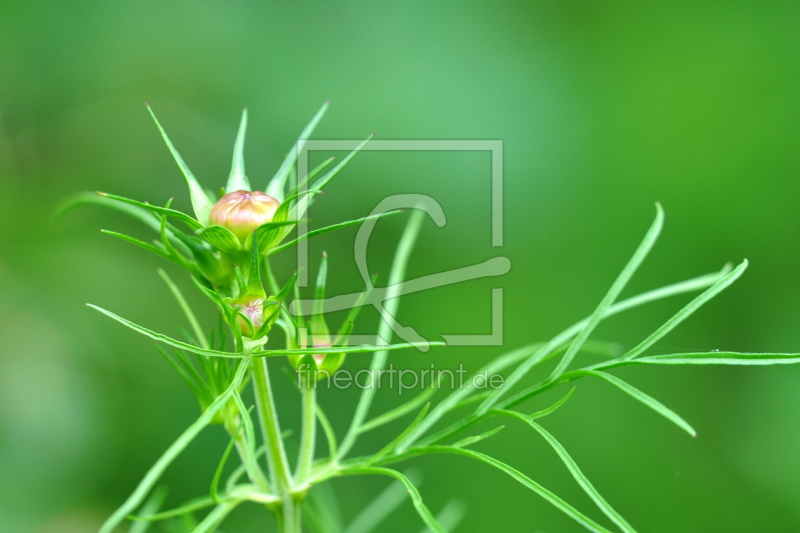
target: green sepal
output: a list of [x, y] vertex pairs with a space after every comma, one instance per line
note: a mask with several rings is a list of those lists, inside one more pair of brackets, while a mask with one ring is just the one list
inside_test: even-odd
[[298, 182], [297, 186], [288, 193], [286, 197], [297, 196], [305, 186], [306, 187], [309, 181], [315, 177], [331, 163], [336, 159], [335, 156], [324, 161], [319, 165], [312, 170], [307, 176]]
[[245, 174], [245, 170], [243, 153], [245, 136], [247, 125], [247, 108], [244, 108], [235, 144], [231, 172], [224, 190], [231, 192], [239, 190], [251, 191], [251, 186], [248, 179]]
[[[281, 307], [296, 283], [298, 278], [298, 272], [295, 272], [294, 274], [279, 292], [277, 295], [271, 296], [269, 300], [264, 302], [264, 307], [265, 319], [263, 324], [256, 333], [256, 338], [266, 335], [280, 314]], [[269, 315], [267, 315], [267, 310], [270, 306]]]
[[201, 273], [209, 279], [214, 285], [226, 285], [231, 281], [232, 271], [223, 261], [209, 250], [199, 245], [192, 245], [190, 249]]
[[296, 364], [293, 364], [297, 370], [297, 372], [301, 374], [299, 382], [300, 380], [303, 386], [308, 387], [313, 386], [317, 381], [319, 377], [317, 364], [312, 354], [301, 355], [295, 358], [299, 359]]
[[[285, 228], [289, 226], [297, 225], [297, 221], [277, 220], [273, 216], [273, 220], [260, 226], [252, 233], [248, 236], [242, 248], [246, 250], [251, 248], [254, 237], [254, 233], [257, 240], [259, 253], [263, 254], [279, 243], [282, 237]], [[287, 232], [292, 229], [289, 227]]]
[[239, 265], [234, 265], [233, 268], [236, 282], [239, 296], [243, 296], [247, 294], [247, 283], [241, 268]]
[[290, 170], [295, 163], [299, 153], [304, 147], [308, 139], [326, 111], [329, 105], [329, 101], [326, 101], [311, 121], [301, 133], [297, 141], [285, 158], [276, 174], [269, 183], [265, 192], [269, 195], [280, 200], [284, 198], [285, 183], [290, 173]]
[[199, 184], [194, 176], [173, 145], [163, 128], [160, 124], [151, 108], [148, 104], [147, 107], [164, 141], [180, 169], [189, 188], [190, 196], [194, 211], [198, 221], [199, 221], [202, 227], [208, 223], [209, 215], [214, 203]]
[[247, 290], [248, 294], [262, 297], [266, 296], [261, 279], [260, 270], [261, 257], [259, 253], [258, 243], [258, 239], [251, 239], [250, 260], [249, 274], [247, 284]]
[[[193, 271], [195, 267], [181, 253], [176, 250], [171, 241], [167, 229], [167, 215], [163, 213], [160, 217], [160, 229], [161, 241], [166, 252], [172, 260], [188, 270]], [[171, 198], [167, 203], [165, 209], [168, 209], [171, 204], [172, 200]]]
[[316, 338], [325, 338], [330, 344], [330, 336], [328, 327], [324, 318], [324, 303], [327, 275], [327, 254], [323, 252], [316, 282], [314, 303], [309, 325], [311, 330], [311, 339], [313, 343]]
[[241, 245], [238, 238], [229, 230], [223, 226], [215, 225], [211, 225], [197, 231], [196, 234], [203, 238], [207, 242], [214, 247], [219, 250], [226, 253], [235, 253], [241, 249]]
[[320, 372], [325, 372], [331, 376], [341, 367], [345, 360], [347, 353], [336, 353], [334, 354], [330, 354], [324, 355], [323, 361], [318, 365]]

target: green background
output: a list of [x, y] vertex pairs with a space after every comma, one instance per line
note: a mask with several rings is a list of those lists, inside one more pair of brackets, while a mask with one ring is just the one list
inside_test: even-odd
[[[177, 206], [189, 208], [184, 185], [142, 104], [149, 101], [197, 177], [209, 188], [224, 184], [241, 107], [250, 109], [246, 167], [254, 184], [266, 184], [295, 137], [325, 99], [333, 101], [315, 139], [357, 139], [376, 131], [380, 139], [503, 139], [505, 152], [505, 247], [490, 247], [489, 155], [364, 153], [335, 180], [312, 213], [312, 226], [365, 215], [383, 196], [402, 192], [427, 193], [441, 202], [449, 221], [442, 230], [427, 222], [408, 275], [414, 277], [506, 255], [513, 262], [510, 274], [416, 294], [403, 300], [399, 320], [427, 335], [490, 332], [490, 287], [505, 287], [505, 348], [548, 338], [591, 311], [631, 254], [654, 215], [653, 201], [661, 201], [667, 213], [664, 235], [625, 295], [719, 269], [727, 261], [751, 260], [747, 275], [659, 344], [652, 353], [692, 350], [800, 351], [800, 209], [800, 34], [797, 2], [417, 2], [98, 2], [31, 2], [0, 2], [0, 530], [7, 533], [91, 532], [129, 493], [160, 452], [197, 416], [196, 401], [148, 341], [81, 305], [90, 301], [157, 330], [176, 336], [180, 313], [155, 273], [159, 260], [96, 231], [101, 227], [146, 236], [146, 230], [115, 213], [88, 206], [53, 224], [48, 217], [60, 200], [79, 190], [104, 190], [159, 204], [175, 196]], [[800, 532], [800, 367], [769, 368], [630, 368], [616, 372], [682, 414], [699, 432], [695, 440], [607, 384], [583, 380], [570, 403], [543, 424], [566, 446], [609, 501], [641, 532]], [[461, 457], [418, 460], [422, 494], [435, 511], [455, 496], [466, 504], [467, 516], [457, 531], [579, 532], [580, 527], [506, 476]], [[524, 471], [595, 517], [603, 518], [537, 434], [514, 423], [496, 438], [478, 446]], [[226, 439], [213, 427], [167, 473], [171, 504], [205, 492]], [[634, 346], [689, 297], [654, 304], [614, 318], [597, 331], [596, 338]], [[322, 237], [310, 250], [330, 252], [333, 293], [362, 289], [352, 258], [353, 229]], [[501, 347], [444, 349], [391, 356], [397, 366], [458, 365], [474, 369], [502, 351]], [[361, 477], [336, 483], [345, 517], [352, 517], [386, 481]], [[403, 220], [381, 221], [370, 248], [370, 268], [386, 273]], [[271, 531], [268, 513], [253, 506], [234, 514], [223, 531]], [[356, 394], [323, 394], [324, 406], [343, 432]], [[418, 531], [422, 525], [408, 503], [380, 531]], [[290, 384], [281, 381], [282, 419], [290, 427], [299, 419]], [[385, 431], [361, 442], [355, 452], [375, 450], [392, 436]], [[399, 402], [392, 392], [379, 395], [375, 413]], [[366, 333], [378, 323], [370, 309], [357, 327]], [[542, 407], [563, 390], [524, 405], [528, 412]], [[347, 369], [368, 365], [365, 356], [350, 356]], [[168, 269], [189, 292], [187, 277]], [[289, 253], [280, 265], [288, 273], [293, 258]]]

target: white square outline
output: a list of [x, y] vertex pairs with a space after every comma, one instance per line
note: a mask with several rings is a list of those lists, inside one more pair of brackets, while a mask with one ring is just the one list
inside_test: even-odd
[[[492, 223], [491, 247], [502, 247], [504, 239], [503, 208], [503, 140], [372, 140], [360, 149], [366, 151], [491, 151], [491, 211]], [[492, 288], [492, 333], [488, 335], [441, 335], [449, 345], [469, 345], [474, 346], [503, 345], [503, 288]], [[297, 143], [301, 146], [297, 159], [298, 165], [297, 176], [306, 176], [308, 172], [308, 154], [312, 151], [342, 151], [353, 152], [364, 140], [320, 140], [302, 139]], [[308, 242], [306, 238], [297, 243], [298, 287], [308, 287], [308, 250]], [[307, 217], [297, 223], [298, 237], [308, 233]], [[369, 341], [366, 335], [363, 341]], [[358, 342], [355, 338], [350, 340]]]

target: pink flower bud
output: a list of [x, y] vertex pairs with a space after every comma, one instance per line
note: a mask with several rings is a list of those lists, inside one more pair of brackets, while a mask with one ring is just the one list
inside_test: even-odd
[[256, 297], [245, 297], [234, 302], [233, 307], [235, 308], [251, 322], [249, 323], [240, 316], [237, 317], [238, 324], [242, 334], [246, 337], [252, 337], [264, 323], [264, 307], [265, 299]]
[[211, 224], [225, 227], [233, 233], [243, 242], [258, 227], [271, 221], [280, 204], [278, 200], [260, 191], [251, 191], [239, 190], [225, 195], [214, 205], [209, 216]]

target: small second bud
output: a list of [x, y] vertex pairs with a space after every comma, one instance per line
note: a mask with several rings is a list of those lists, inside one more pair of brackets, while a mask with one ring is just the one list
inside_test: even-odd
[[225, 227], [237, 236], [242, 243], [253, 231], [260, 226], [271, 221], [280, 205], [279, 201], [263, 192], [240, 190], [226, 194], [215, 204], [210, 213], [209, 218], [211, 224]]

